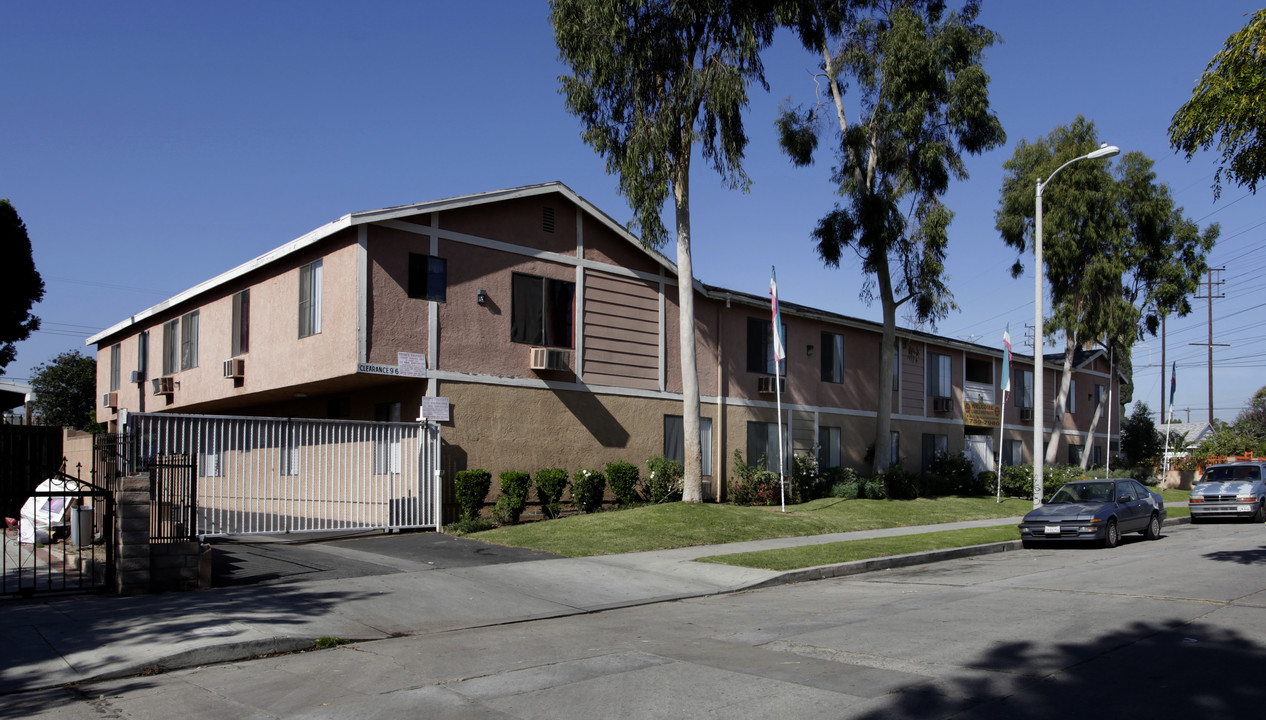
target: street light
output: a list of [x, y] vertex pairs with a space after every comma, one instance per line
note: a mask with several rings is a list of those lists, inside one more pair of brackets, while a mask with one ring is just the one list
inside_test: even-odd
[[1072, 164], [1081, 160], [1107, 158], [1119, 154], [1119, 148], [1104, 143], [1096, 150], [1068, 161], [1055, 170], [1044, 183], [1039, 176], [1036, 183], [1035, 240], [1034, 244], [1035, 262], [1035, 304], [1034, 373], [1033, 484], [1034, 492], [1033, 503], [1035, 508], [1040, 506], [1043, 495], [1044, 426], [1044, 361], [1042, 349], [1044, 345], [1044, 286], [1042, 210], [1042, 200], [1043, 190], [1060, 171]]

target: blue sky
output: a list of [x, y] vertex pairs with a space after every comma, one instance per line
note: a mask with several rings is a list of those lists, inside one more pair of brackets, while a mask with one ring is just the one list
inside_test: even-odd
[[[190, 3], [9, 1], [0, 24], [0, 197], [8, 197], [26, 222], [48, 293], [36, 310], [45, 328], [22, 344], [5, 377], [24, 380], [33, 366], [83, 344], [87, 336], [347, 213], [560, 179], [620, 222], [632, 215], [557, 92], [559, 64], [545, 2], [248, 2]], [[969, 180], [955, 185], [945, 200], [954, 212], [947, 270], [960, 311], [938, 324], [937, 333], [997, 347], [1008, 322], [1018, 346], [1033, 315], [1033, 279], [1008, 275], [1014, 256], [993, 228], [1003, 166], [1020, 139], [1035, 139], [1081, 114], [1094, 121], [1104, 141], [1147, 154], [1190, 219], [1223, 224], [1211, 265], [1227, 267], [1212, 308], [1215, 349], [1215, 413], [1230, 420], [1266, 379], [1266, 333], [1257, 281], [1266, 267], [1266, 200], [1232, 185], [1215, 204], [1210, 187], [1216, 158], [1202, 155], [1189, 163], [1169, 151], [1166, 129], [1209, 60], [1257, 6], [1231, 0], [1052, 2], [985, 0], [981, 21], [1004, 39], [987, 53], [991, 101], [1009, 137], [1006, 147], [968, 160]], [[821, 267], [807, 235], [835, 200], [826, 156], [810, 169], [796, 169], [778, 152], [771, 125], [782, 99], [811, 100], [814, 59], [789, 36], [780, 35], [766, 57], [769, 93], [756, 88], [746, 120], [750, 142], [744, 167], [754, 182], [750, 194], [728, 191], [702, 162], [691, 179], [695, 274], [704, 282], [754, 293], [767, 293], [769, 266], [777, 264], [781, 299], [876, 321], [881, 310], [857, 300], [863, 278], [855, 263], [833, 270]], [[1203, 299], [1190, 317], [1168, 322], [1168, 362], [1178, 362], [1177, 419], [1207, 417], [1206, 349], [1208, 310]], [[1159, 337], [1135, 348], [1135, 396], [1158, 410], [1162, 391]]]

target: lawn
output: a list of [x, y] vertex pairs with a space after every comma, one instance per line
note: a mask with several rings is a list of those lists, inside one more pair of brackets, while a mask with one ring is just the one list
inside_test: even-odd
[[822, 499], [788, 507], [785, 514], [777, 507], [749, 507], [708, 503], [698, 504], [670, 503], [565, 517], [561, 519], [502, 527], [469, 536], [492, 543], [527, 548], [570, 557], [580, 557], [654, 550], [708, 544], [718, 544], [781, 537], [789, 537], [994, 518], [1020, 517], [1033, 507], [1030, 500], [1006, 499], [999, 505], [994, 498], [966, 497], [946, 497], [905, 501]]

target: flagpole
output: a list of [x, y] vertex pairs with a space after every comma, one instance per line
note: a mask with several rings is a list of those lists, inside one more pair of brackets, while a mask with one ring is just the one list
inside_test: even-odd
[[1172, 426], [1173, 408], [1174, 397], [1176, 389], [1176, 361], [1171, 368], [1170, 416], [1166, 423], [1166, 437], [1162, 468], [1161, 486], [1163, 489], [1168, 478], [1169, 456], [1169, 439]]
[[1001, 463], [1004, 440], [1006, 399], [1010, 386], [1010, 369], [1012, 349], [1008, 323], [1004, 331], [1003, 342], [1005, 349], [1004, 354], [1000, 387], [1002, 395], [1002, 402], [999, 415], [1000, 421], [998, 457], [996, 468], [996, 479], [997, 503], [1001, 503], [1002, 467]]
[[782, 513], [786, 513], [785, 492], [785, 469], [784, 446], [782, 427], [780, 380], [778, 362], [776, 359], [775, 366], [776, 409], [777, 407], [778, 423], [779, 461], [780, 495]]
[[1002, 403], [1000, 411], [1000, 419], [999, 442], [996, 466], [996, 479], [997, 503], [1001, 503], [1002, 467], [1002, 453], [1004, 440], [1005, 422], [1005, 410], [1007, 394], [1008, 390], [1002, 390]]
[[785, 500], [785, 453], [782, 426], [781, 403], [781, 384], [782, 375], [780, 365], [786, 357], [786, 353], [778, 304], [775, 267], [771, 265], [770, 293], [771, 297], [771, 320], [772, 340], [774, 360], [774, 382], [776, 394], [776, 407], [778, 427], [780, 498], [782, 512], [786, 513]]

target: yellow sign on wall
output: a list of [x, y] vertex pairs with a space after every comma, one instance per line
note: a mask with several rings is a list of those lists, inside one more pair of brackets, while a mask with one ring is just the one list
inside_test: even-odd
[[967, 401], [964, 405], [964, 421], [966, 425], [997, 427], [1001, 425], [1002, 409], [1001, 405], [986, 403], [979, 403]]

